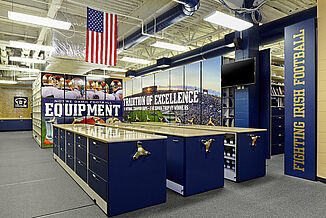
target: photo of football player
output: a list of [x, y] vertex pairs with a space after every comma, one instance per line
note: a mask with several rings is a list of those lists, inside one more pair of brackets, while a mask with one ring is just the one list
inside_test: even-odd
[[123, 94], [122, 85], [121, 81], [117, 80], [113, 80], [110, 85], [111, 87], [111, 89], [113, 93], [111, 93], [115, 96], [115, 100], [122, 100], [123, 98]]
[[65, 87], [65, 99], [84, 99], [84, 92], [85, 94], [84, 85], [84, 80], [81, 78], [75, 77], [70, 80], [71, 76], [66, 76]]
[[64, 80], [63, 76], [59, 75], [55, 75], [46, 73], [42, 77], [42, 97], [45, 98], [54, 98], [63, 99], [64, 97]]
[[96, 91], [94, 97], [94, 99], [103, 100], [105, 100], [105, 88], [106, 84], [105, 82], [100, 80], [101, 81], [96, 81]]
[[106, 90], [106, 100], [115, 100], [115, 96], [111, 93], [110, 92], [110, 87], [107, 83], [105, 88]]
[[93, 100], [95, 96], [96, 90], [96, 83], [92, 80], [88, 80], [86, 83], [86, 99], [91, 100]]

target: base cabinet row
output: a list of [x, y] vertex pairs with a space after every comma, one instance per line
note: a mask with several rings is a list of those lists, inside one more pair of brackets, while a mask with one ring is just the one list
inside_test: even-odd
[[[146, 140], [142, 141], [143, 148], [150, 151], [151, 155], [140, 157], [137, 161], [132, 158], [137, 150], [137, 141], [131, 142], [122, 142], [106, 143], [55, 127], [54, 128], [54, 144], [53, 149], [54, 157], [57, 161], [96, 202], [107, 215], [112, 216], [141, 208], [166, 202], [166, 155], [160, 155], [166, 153], [166, 140], [161, 139], [153, 140]], [[153, 194], [143, 194], [145, 193], [155, 193]]]

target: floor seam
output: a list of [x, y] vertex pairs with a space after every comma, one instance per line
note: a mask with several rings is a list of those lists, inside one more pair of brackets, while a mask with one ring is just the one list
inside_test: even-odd
[[39, 218], [46, 217], [58, 214], [66, 213], [66, 212], [75, 210], [88, 207], [96, 205], [95, 203], [91, 204], [90, 204], [77, 207], [73, 208], [60, 211], [50, 213], [36, 216], [31, 217], [33, 218]]
[[57, 179], [55, 178], [48, 178], [46, 179], [32, 180], [23, 182], [13, 183], [6, 184], [0, 185], [0, 188], [5, 187], [17, 185], [27, 184], [41, 182], [51, 180]]

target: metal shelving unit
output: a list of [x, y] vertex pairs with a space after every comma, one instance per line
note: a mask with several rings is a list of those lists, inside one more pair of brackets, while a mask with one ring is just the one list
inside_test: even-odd
[[32, 88], [32, 102], [33, 100], [32, 106], [32, 110], [33, 116], [32, 114], [33, 121], [32, 125], [33, 131], [33, 137], [34, 139], [39, 145], [41, 148], [41, 133], [42, 129], [41, 114], [41, 74], [39, 74], [39, 75], [35, 81], [34, 82]]

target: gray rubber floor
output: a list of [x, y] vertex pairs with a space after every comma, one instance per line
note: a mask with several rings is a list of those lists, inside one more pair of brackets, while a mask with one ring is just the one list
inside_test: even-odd
[[[291, 177], [283, 175], [283, 155], [275, 156], [268, 162], [266, 177], [238, 184], [226, 180], [224, 188], [211, 191], [185, 198], [167, 189], [167, 203], [120, 215], [115, 217], [326, 217], [326, 184]], [[30, 132], [0, 132], [0, 218], [23, 217], [99, 217], [107, 217], [88, 196], [65, 172], [53, 159], [51, 149], [40, 149], [33, 139]]]

